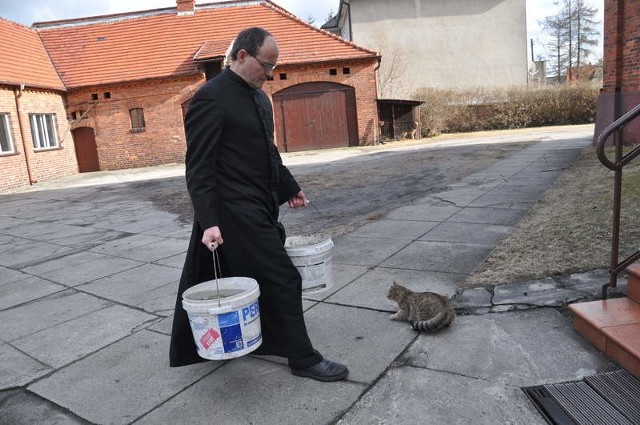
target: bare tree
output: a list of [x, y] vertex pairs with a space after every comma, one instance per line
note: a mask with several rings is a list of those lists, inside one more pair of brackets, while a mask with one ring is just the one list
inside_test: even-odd
[[540, 23], [543, 31], [550, 36], [550, 41], [544, 45], [549, 53], [551, 51], [550, 56], [556, 58], [553, 60], [549, 60], [550, 65], [548, 69], [555, 74], [556, 81], [560, 83], [562, 74], [566, 69], [568, 56], [564, 48], [566, 44], [566, 37], [567, 17], [563, 15], [563, 10], [559, 8], [558, 13], [555, 15], [545, 17]]
[[576, 68], [579, 69], [582, 64], [581, 58], [584, 57], [585, 59], [594, 54], [592, 48], [598, 46], [598, 41], [597, 37], [600, 33], [597, 28], [600, 22], [594, 19], [599, 9], [586, 5], [584, 0], [576, 0], [575, 16], [576, 30]]
[[596, 37], [600, 34], [596, 27], [600, 23], [593, 18], [597, 14], [598, 8], [588, 6], [584, 0], [559, 0], [554, 3], [558, 8], [558, 14], [546, 17], [538, 23], [542, 25], [543, 32], [550, 36], [550, 41], [545, 45], [553, 58], [550, 68], [556, 75], [557, 81], [560, 82], [563, 71], [568, 80], [572, 80], [574, 70], [578, 73], [585, 59], [594, 53], [591, 48], [598, 45], [598, 41]]
[[394, 48], [390, 44], [386, 34], [382, 31], [377, 31], [375, 37], [375, 44], [382, 57], [380, 68], [378, 72], [379, 92], [380, 97], [396, 97], [400, 98], [407, 95], [406, 90], [402, 81], [402, 70], [406, 66], [404, 56], [400, 53], [400, 49]]

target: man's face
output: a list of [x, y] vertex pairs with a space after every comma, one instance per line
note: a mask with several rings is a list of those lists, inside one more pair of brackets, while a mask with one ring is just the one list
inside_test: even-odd
[[238, 54], [238, 64], [236, 71], [249, 85], [256, 89], [261, 88], [264, 83], [268, 78], [273, 76], [273, 68], [277, 62], [279, 51], [278, 46], [274, 38], [270, 36], [265, 39], [262, 46], [258, 50], [255, 55], [251, 55], [243, 49]]

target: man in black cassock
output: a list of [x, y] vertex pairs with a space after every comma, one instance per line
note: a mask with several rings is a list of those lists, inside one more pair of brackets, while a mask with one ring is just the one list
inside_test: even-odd
[[285, 232], [278, 220], [279, 206], [287, 202], [291, 208], [305, 207], [308, 202], [304, 193], [282, 161], [273, 140], [273, 114], [270, 100], [261, 88], [267, 78], [272, 76], [279, 52], [275, 39], [262, 28], [249, 28], [239, 33], [229, 53], [231, 66], [203, 85], [192, 99], [185, 120], [187, 145], [186, 164], [186, 179], [195, 214], [193, 229], [177, 296], [170, 347], [170, 367], [183, 366], [206, 360], [198, 356], [187, 315], [181, 304], [182, 292], [195, 285], [214, 278], [212, 251], [217, 249], [223, 277], [242, 276], [256, 279], [260, 288], [260, 312], [263, 343], [253, 354], [285, 356], [293, 374], [323, 381], [343, 380], [348, 373], [346, 366], [325, 359], [313, 347], [307, 334], [302, 307], [302, 280], [284, 248]]

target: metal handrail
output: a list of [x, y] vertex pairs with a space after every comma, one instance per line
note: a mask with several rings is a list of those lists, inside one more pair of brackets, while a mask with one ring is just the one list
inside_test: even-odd
[[[607, 294], [607, 290], [610, 286], [615, 289], [619, 273], [639, 258], [640, 258], [640, 250], [632, 254], [619, 263], [619, 256], [620, 234], [621, 200], [622, 182], [622, 168], [640, 154], [640, 144], [623, 156], [622, 133], [625, 125], [640, 115], [640, 104], [633, 108], [607, 127], [600, 135], [596, 147], [596, 153], [601, 163], [608, 168], [614, 171], [614, 198], [612, 232], [612, 243], [610, 269], [609, 271], [610, 277], [609, 283], [602, 286], [602, 298], [606, 300]], [[606, 155], [605, 150], [605, 145], [607, 141], [612, 134], [614, 134], [615, 160], [611, 161]]]

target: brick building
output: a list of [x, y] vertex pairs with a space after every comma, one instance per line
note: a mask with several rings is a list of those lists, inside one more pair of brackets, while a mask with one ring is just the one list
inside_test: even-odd
[[[603, 86], [598, 102], [594, 143], [605, 128], [622, 115], [637, 106], [640, 102], [640, 0], [604, 0], [604, 67]], [[640, 144], [640, 123], [637, 119], [624, 127], [623, 144]]]
[[[220, 72], [226, 49], [240, 30], [251, 25], [264, 27], [279, 41], [280, 55], [273, 79], [265, 84], [264, 89], [273, 98], [276, 126], [276, 141], [281, 151], [287, 151], [372, 144], [378, 139], [376, 70], [380, 60], [378, 54], [309, 25], [268, 0], [236, 1], [195, 5], [193, 0], [177, 0], [176, 7], [131, 13], [40, 23], [28, 28], [6, 21], [1, 21], [3, 32], [5, 26], [18, 29], [35, 44], [40, 41], [41, 56], [28, 58], [51, 71], [50, 79], [56, 83], [41, 84], [47, 91], [37, 93], [43, 104], [59, 102], [54, 113], [60, 145], [56, 147], [58, 156], [39, 156], [40, 162], [51, 174], [34, 175], [31, 181], [78, 172], [142, 167], [183, 161], [185, 150], [183, 119], [189, 100], [203, 82]], [[5, 106], [5, 97], [11, 102], [22, 78], [18, 72], [13, 85], [0, 92], [0, 113], [12, 120], [29, 112], [17, 113], [16, 101]], [[30, 184], [24, 170], [3, 176], [0, 191]], [[0, 170], [12, 160], [26, 169], [32, 158], [20, 148], [0, 157]], [[16, 124], [10, 128], [19, 148], [22, 142], [31, 143], [29, 134], [16, 133]], [[2, 46], [10, 51], [16, 60], [23, 56], [23, 48]], [[5, 73], [5, 64], [0, 60], [0, 77]]]
[[48, 58], [47, 53], [36, 32], [26, 27], [0, 18], [0, 32], [4, 40], [12, 40], [12, 43], [0, 43], [0, 192], [35, 183], [77, 173], [77, 169], [74, 146], [64, 106], [64, 97], [66, 89]]

